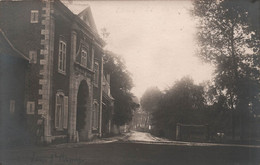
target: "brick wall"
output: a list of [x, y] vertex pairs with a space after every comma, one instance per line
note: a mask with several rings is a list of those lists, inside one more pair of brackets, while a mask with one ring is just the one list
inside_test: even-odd
[[[14, 47], [20, 51], [28, 57], [29, 57], [29, 51], [36, 51], [37, 59], [36, 63], [32, 63], [28, 64], [25, 74], [24, 91], [25, 91], [24, 95], [23, 106], [22, 105], [23, 111], [23, 115], [27, 124], [27, 129], [31, 134], [32, 136], [36, 136], [37, 120], [39, 117], [37, 113], [39, 94], [38, 96], [39, 83], [38, 83], [41, 76], [39, 75], [40, 67], [39, 62], [40, 64], [40, 52], [41, 46], [40, 42], [41, 38], [41, 21], [42, 21], [41, 17], [42, 13], [41, 9], [43, 4], [39, 1], [28, 2], [20, 2], [2, 1], [0, 7], [0, 28], [3, 30], [10, 41], [14, 46]], [[31, 114], [26, 114], [27, 101], [34, 102], [35, 106], [35, 112]], [[39, 13], [38, 18], [38, 23], [31, 23], [31, 10], [38, 10]], [[17, 72], [17, 76], [20, 74]]]

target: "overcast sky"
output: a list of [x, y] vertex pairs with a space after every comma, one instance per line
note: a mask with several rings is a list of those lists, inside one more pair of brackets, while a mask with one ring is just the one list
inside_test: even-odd
[[177, 80], [187, 75], [191, 76], [197, 84], [211, 78], [212, 68], [208, 65], [202, 63], [199, 58], [195, 56], [195, 50], [196, 46], [195, 35], [196, 31], [194, 18], [190, 17], [189, 10], [192, 6], [191, 1], [184, 1], [100, 1], [75, 1], [69, 5], [70, 9], [77, 13], [83, 10], [87, 4], [90, 5], [97, 28], [100, 32], [101, 28], [105, 27], [110, 34], [107, 40], [107, 44], [106, 49], [110, 50], [117, 54], [121, 55], [125, 59], [128, 70], [131, 72], [135, 87], [132, 90], [135, 95], [140, 98], [146, 89], [151, 86], [156, 86], [162, 90], [172, 85]]

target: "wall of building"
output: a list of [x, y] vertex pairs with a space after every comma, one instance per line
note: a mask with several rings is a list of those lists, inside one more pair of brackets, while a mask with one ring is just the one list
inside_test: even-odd
[[[66, 17], [64, 17], [62, 12], [59, 10], [54, 8], [54, 14], [53, 14], [55, 26], [54, 39], [54, 44], [53, 65], [53, 69], [52, 94], [51, 98], [52, 102], [52, 107], [50, 113], [52, 117], [51, 126], [51, 132], [52, 136], [67, 135], [68, 133], [68, 129], [59, 130], [55, 129], [54, 123], [55, 121], [55, 116], [56, 102], [55, 100], [57, 92], [62, 92], [65, 96], [69, 96], [69, 92], [70, 70], [70, 63], [71, 49], [70, 51], [71, 45], [71, 20]], [[59, 46], [60, 39], [66, 42], [66, 67], [65, 74], [62, 73], [58, 71]]]
[[27, 127], [26, 118], [27, 118], [24, 100], [25, 92], [24, 87], [25, 89], [25, 74], [28, 68], [28, 62], [23, 59], [15, 57], [9, 54], [2, 55], [0, 54], [1, 75], [0, 86], [0, 128], [0, 145], [10, 145], [27, 143], [34, 138], [32, 136], [30, 133], [30, 129]]
[[[23, 106], [21, 106], [24, 111], [23, 115], [27, 124], [27, 128], [32, 136], [36, 137], [37, 124], [37, 120], [39, 117], [37, 113], [39, 96], [38, 93], [39, 85], [40, 55], [41, 43], [40, 45], [41, 35], [41, 17], [42, 13], [41, 9], [43, 4], [39, 1], [28, 2], [17, 2], [5, 1], [1, 2], [0, 9], [0, 27], [4, 32], [12, 44], [20, 51], [28, 57], [30, 51], [36, 51], [37, 57], [36, 63], [32, 63], [28, 64], [26, 72], [24, 74], [25, 77], [24, 88], [25, 93], [24, 94]], [[38, 23], [31, 23], [31, 10], [38, 10], [39, 14], [38, 19]], [[26, 114], [27, 104], [29, 102], [33, 102], [35, 106], [34, 113]], [[16, 72], [17, 76], [19, 75], [19, 72]]]
[[[75, 139], [76, 133], [77, 94], [79, 89], [79, 86], [82, 81], [86, 81], [89, 89], [89, 97], [87, 101], [88, 106], [86, 112], [85, 140], [89, 139], [101, 132], [101, 120], [99, 123], [99, 130], [93, 130], [91, 125], [93, 104], [94, 99], [99, 105], [99, 115], [101, 115], [102, 109], [102, 61], [103, 51], [95, 35], [91, 32], [90, 27], [86, 26], [63, 5], [59, 2], [43, 1], [21, 1], [15, 2], [7, 1], [1, 2], [0, 9], [0, 28], [5, 32], [7, 36], [17, 49], [29, 57], [30, 51], [36, 51], [36, 62], [30, 63], [26, 66], [26, 72], [24, 72], [24, 88], [21, 90], [25, 91], [23, 103], [23, 114], [26, 119], [28, 129], [37, 139], [42, 141], [51, 142], [57, 138], [62, 137], [66, 139], [69, 133], [69, 139]], [[69, 98], [69, 111], [68, 128], [61, 130], [55, 130], [55, 116], [56, 102], [55, 100], [57, 92], [62, 92], [65, 96]], [[80, 55], [82, 42], [86, 43], [90, 57], [94, 51], [94, 57], [91, 57], [92, 62], [91, 67], [87, 69], [77, 64], [77, 55]], [[66, 43], [66, 74], [58, 72], [59, 41], [61, 37]], [[98, 86], [94, 86], [94, 74], [93, 65], [95, 61], [99, 63], [99, 81]], [[38, 10], [38, 22], [34, 23], [30, 23], [31, 17], [31, 10]], [[28, 114], [26, 111], [28, 101], [34, 104], [34, 111]], [[100, 121], [103, 116], [99, 116]]]

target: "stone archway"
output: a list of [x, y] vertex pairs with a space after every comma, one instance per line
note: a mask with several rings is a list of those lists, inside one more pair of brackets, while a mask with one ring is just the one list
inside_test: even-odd
[[87, 121], [86, 122], [87, 116], [88, 103], [89, 95], [89, 88], [87, 82], [84, 80], [82, 80], [79, 86], [77, 96], [77, 105], [76, 122], [76, 131], [78, 132], [79, 140], [81, 141], [85, 139], [86, 139], [87, 131], [86, 129]]

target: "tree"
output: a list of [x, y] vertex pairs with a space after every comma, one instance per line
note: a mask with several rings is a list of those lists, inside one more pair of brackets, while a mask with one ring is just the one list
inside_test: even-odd
[[162, 94], [160, 90], [156, 87], [151, 87], [147, 89], [146, 90], [143, 95], [142, 94], [141, 100], [140, 102], [143, 110], [147, 112], [152, 112], [156, 110], [157, 108], [158, 103], [160, 100]]
[[[236, 1], [232, 0], [222, 0], [218, 1], [210, 0], [197, 0], [193, 2], [194, 7], [193, 11], [193, 15], [199, 19], [199, 24], [197, 36], [198, 36], [199, 50], [198, 55], [205, 61], [215, 65], [214, 88], [216, 97], [217, 96], [221, 95], [226, 97], [227, 101], [228, 107], [232, 112], [238, 111], [240, 115], [240, 137], [243, 141], [245, 134], [245, 130], [246, 124], [249, 119], [250, 113], [256, 113], [257, 109], [252, 109], [249, 111], [250, 107], [248, 106], [258, 104], [259, 100], [260, 81], [259, 62], [254, 60], [259, 60], [260, 53], [259, 52], [260, 45], [259, 38], [257, 38], [257, 33], [254, 28], [251, 28], [250, 22], [248, 16], [248, 12], [245, 7]], [[234, 114], [231, 118], [233, 124], [232, 129], [232, 136], [234, 139], [235, 133]]]
[[185, 77], [175, 83], [173, 87], [165, 91], [159, 103], [158, 108], [154, 111], [152, 120], [155, 130], [159, 135], [168, 137], [172, 137], [175, 132], [176, 125], [177, 123], [190, 124], [206, 124], [204, 121], [205, 117], [203, 117], [204, 113], [203, 113], [205, 102], [204, 95], [204, 91], [202, 86], [194, 84], [192, 79], [188, 77]]
[[131, 90], [133, 86], [133, 82], [131, 76], [131, 75], [126, 68], [125, 64], [122, 58], [119, 56], [111, 52], [107, 51], [106, 52], [104, 58], [104, 70], [105, 70], [109, 73], [110, 73], [111, 78], [110, 79], [110, 84], [111, 94], [114, 98], [115, 99], [114, 106], [114, 113], [113, 120], [116, 125], [119, 126], [123, 125], [131, 121], [133, 112], [132, 111], [136, 109], [139, 105], [135, 102], [134, 97], [134, 95], [129, 91]]
[[160, 90], [156, 87], [151, 87], [147, 89], [146, 90], [142, 96], [140, 101], [142, 109], [143, 110], [145, 115], [143, 116], [145, 121], [145, 127], [148, 127], [148, 129], [150, 124], [151, 126], [151, 118], [152, 118], [151, 114], [157, 109], [158, 109], [159, 102], [161, 98], [162, 94]]

